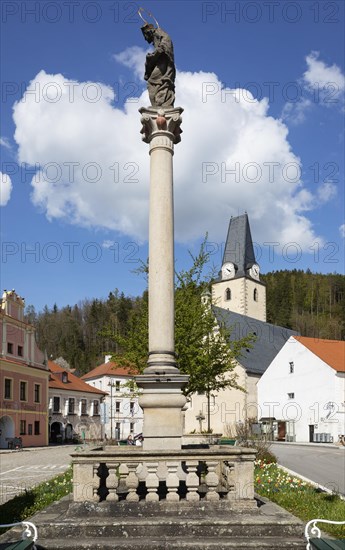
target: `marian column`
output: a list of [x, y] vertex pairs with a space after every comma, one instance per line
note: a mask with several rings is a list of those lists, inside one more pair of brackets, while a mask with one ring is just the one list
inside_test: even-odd
[[169, 36], [159, 27], [146, 23], [142, 29], [145, 39], [155, 47], [154, 53], [147, 54], [145, 72], [151, 104], [150, 108], [140, 108], [143, 140], [150, 145], [150, 210], [149, 233], [149, 351], [148, 366], [142, 375], [137, 377], [137, 384], [143, 391], [138, 401], [144, 412], [144, 450], [181, 449], [182, 417], [181, 411], [187, 400], [180, 390], [188, 383], [188, 376], [181, 374], [176, 366], [174, 336], [174, 223], [173, 200], [173, 163], [174, 145], [181, 141], [181, 115], [183, 109], [174, 107], [174, 91], [175, 69], [172, 44]]

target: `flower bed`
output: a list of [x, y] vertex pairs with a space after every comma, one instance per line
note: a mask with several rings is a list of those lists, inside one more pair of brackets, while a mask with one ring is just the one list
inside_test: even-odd
[[[37, 512], [45, 508], [52, 503], [71, 493], [73, 489], [72, 480], [72, 468], [70, 467], [66, 472], [55, 477], [45, 482], [41, 483], [8, 501], [0, 506], [0, 514], [2, 523], [6, 524], [10, 523], [19, 522], [28, 518]], [[4, 532], [7, 529], [2, 529], [0, 533]]]
[[[338, 495], [326, 493], [297, 477], [292, 476], [274, 463], [269, 463], [262, 460], [257, 460], [255, 464], [255, 489], [258, 494], [267, 498], [281, 506], [306, 522], [312, 519], [317, 518], [339, 521], [345, 517], [345, 502]], [[345, 538], [344, 526], [336, 526], [328, 525], [323, 527], [323, 530], [338, 538]]]

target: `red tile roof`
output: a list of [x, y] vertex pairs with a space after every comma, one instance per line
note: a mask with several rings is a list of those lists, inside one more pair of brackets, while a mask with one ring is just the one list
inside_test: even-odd
[[116, 376], [123, 377], [132, 377], [140, 373], [134, 367], [132, 368], [126, 367], [122, 367], [113, 362], [110, 361], [98, 366], [86, 374], [81, 377], [83, 381], [84, 380], [101, 377], [101, 376], [106, 375]]
[[[100, 395], [105, 395], [108, 393], [95, 388], [91, 386], [85, 382], [80, 378], [69, 372], [52, 361], [48, 361], [48, 365], [51, 375], [51, 379], [49, 382], [49, 388], [60, 389], [71, 391], [76, 391], [86, 393], [94, 393]], [[66, 383], [62, 382], [62, 381], [58, 375], [66, 371], [68, 382]]]
[[295, 336], [293, 337], [311, 351], [331, 367], [338, 372], [345, 372], [345, 341], [329, 340], [299, 336]]

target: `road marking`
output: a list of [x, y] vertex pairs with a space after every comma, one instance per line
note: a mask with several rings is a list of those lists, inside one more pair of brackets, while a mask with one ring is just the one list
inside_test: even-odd
[[0, 475], [4, 475], [10, 472], [16, 471], [24, 467], [22, 466], [18, 467], [4, 472], [1, 472]]

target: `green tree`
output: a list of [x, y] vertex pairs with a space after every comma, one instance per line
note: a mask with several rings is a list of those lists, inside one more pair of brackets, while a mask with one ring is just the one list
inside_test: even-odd
[[[248, 337], [229, 343], [230, 337], [229, 331], [223, 326], [218, 325], [209, 300], [202, 299], [210, 285], [210, 277], [204, 275], [205, 267], [209, 259], [209, 255], [205, 250], [205, 240], [197, 257], [191, 255], [192, 265], [190, 269], [176, 274], [175, 306], [175, 347], [177, 355], [177, 365], [182, 373], [189, 375], [189, 382], [183, 392], [187, 395], [197, 392], [206, 393], [208, 401], [212, 393], [228, 387], [243, 389], [237, 383], [237, 377], [234, 370], [242, 348], [249, 348], [252, 338]], [[145, 293], [140, 307], [132, 317], [129, 330], [125, 337], [117, 337], [120, 345], [125, 350], [122, 356], [116, 356], [116, 361], [128, 366], [133, 365], [140, 373], [146, 368], [148, 353], [148, 304], [147, 293]], [[140, 272], [147, 271], [147, 267], [143, 266]], [[208, 417], [208, 426], [210, 429], [210, 421]]]

